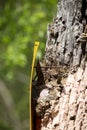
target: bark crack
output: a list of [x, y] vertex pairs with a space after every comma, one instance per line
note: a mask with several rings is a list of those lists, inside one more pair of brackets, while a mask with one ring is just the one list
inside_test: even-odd
[[81, 20], [84, 20], [85, 18], [87, 24], [87, 4], [86, 0], [82, 0], [82, 4], [81, 13], [82, 13]]

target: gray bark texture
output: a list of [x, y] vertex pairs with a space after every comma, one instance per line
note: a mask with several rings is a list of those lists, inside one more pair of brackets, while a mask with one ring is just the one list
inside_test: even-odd
[[38, 130], [87, 130], [87, 0], [59, 0], [58, 3], [58, 9], [57, 14], [52, 23], [48, 25], [47, 32], [46, 52], [44, 60], [42, 62], [38, 62], [36, 67], [37, 77], [38, 75], [37, 81], [33, 81], [33, 100], [35, 108], [36, 114], [40, 119], [42, 121]]

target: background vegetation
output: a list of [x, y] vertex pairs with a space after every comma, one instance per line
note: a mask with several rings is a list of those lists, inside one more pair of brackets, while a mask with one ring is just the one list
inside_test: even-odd
[[56, 10], [57, 0], [5, 0], [0, 0], [0, 130], [29, 130], [29, 104], [28, 99], [29, 93], [28, 88], [29, 90], [29, 78], [31, 67], [32, 58], [33, 50], [33, 44], [35, 40], [40, 41], [40, 47], [38, 53], [40, 57], [44, 51], [46, 40], [46, 34], [47, 24], [52, 21], [52, 20], [56, 13]]

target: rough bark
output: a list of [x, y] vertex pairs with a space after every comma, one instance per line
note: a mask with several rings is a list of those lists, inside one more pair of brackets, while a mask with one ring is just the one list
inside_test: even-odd
[[[37, 64], [36, 70], [38, 70], [37, 73], [38, 76], [37, 81], [34, 81], [33, 86], [33, 98], [36, 114], [39, 118], [41, 122], [40, 130], [87, 130], [87, 0], [59, 0], [58, 3], [58, 9], [57, 14], [52, 23], [48, 25], [47, 33], [46, 52], [45, 57], [43, 62], [39, 64], [39, 67]], [[35, 95], [35, 91], [37, 93], [38, 90], [38, 94]]]
[[[86, 24], [87, 19], [87, 15], [85, 14], [87, 11], [85, 7], [87, 5], [86, 0], [60, 0], [58, 4], [58, 10], [56, 18], [55, 17], [52, 23], [48, 25], [48, 29], [47, 34], [48, 36], [46, 46], [46, 63], [48, 64], [52, 64], [54, 63], [58, 65], [59, 64], [63, 65], [78, 66], [81, 64], [82, 59], [85, 59], [86, 49], [85, 49], [87, 45], [86, 44], [84, 41], [82, 42], [81, 35], [84, 31]], [[85, 6], [83, 5], [85, 4]]]

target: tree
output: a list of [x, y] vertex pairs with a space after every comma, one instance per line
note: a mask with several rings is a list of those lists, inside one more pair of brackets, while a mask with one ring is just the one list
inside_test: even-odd
[[[58, 3], [58, 7], [57, 14], [52, 23], [48, 25], [47, 34], [46, 50], [44, 60], [38, 64], [37, 64], [36, 68], [37, 76], [38, 76], [37, 80], [33, 82], [33, 99], [36, 113], [36, 117], [42, 122], [39, 124], [37, 124], [41, 127], [37, 130], [86, 130], [87, 128], [87, 0], [59, 0]], [[34, 91], [38, 92], [36, 96], [34, 92]], [[43, 72], [43, 77], [42, 75]]]

